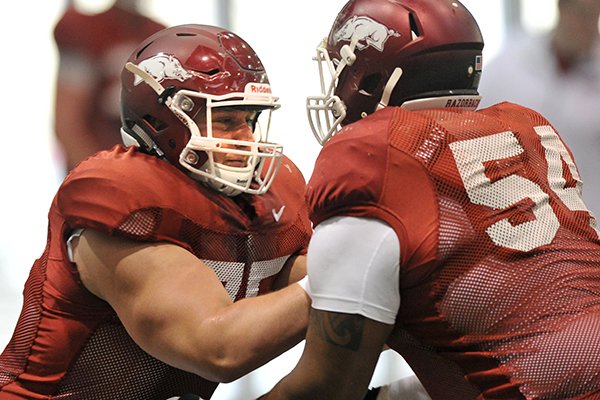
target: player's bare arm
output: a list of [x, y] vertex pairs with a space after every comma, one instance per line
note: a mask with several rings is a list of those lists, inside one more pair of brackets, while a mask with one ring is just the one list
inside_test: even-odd
[[[83, 284], [94, 294], [110, 303], [137, 344], [150, 354], [175, 366], [212, 380], [226, 382], [236, 379], [256, 368], [295, 345], [303, 338], [308, 319], [309, 298], [298, 284], [273, 293], [233, 303], [215, 273], [199, 259], [181, 247], [166, 243], [142, 243], [112, 238], [89, 229], [73, 242], [74, 256]], [[181, 292], [180, 287], [196, 287], [193, 292]]]
[[343, 400], [363, 399], [381, 350], [393, 326], [371, 320], [360, 315], [329, 312], [312, 309], [304, 352], [297, 367], [277, 385], [273, 389], [270, 393], [260, 399], [280, 399]]

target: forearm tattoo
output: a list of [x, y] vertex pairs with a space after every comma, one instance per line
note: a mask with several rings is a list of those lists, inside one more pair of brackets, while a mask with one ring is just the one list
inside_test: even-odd
[[318, 335], [326, 341], [337, 346], [351, 350], [358, 350], [361, 345], [364, 327], [364, 317], [359, 315], [317, 311], [313, 310], [311, 313], [311, 323]]

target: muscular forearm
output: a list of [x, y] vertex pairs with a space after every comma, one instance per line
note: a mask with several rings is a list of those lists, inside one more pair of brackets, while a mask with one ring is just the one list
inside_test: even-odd
[[206, 377], [223, 382], [228, 382], [236, 379], [259, 367], [294, 346], [304, 338], [308, 321], [310, 302], [308, 295], [298, 284], [294, 284], [289, 287], [267, 295], [239, 301], [225, 308], [204, 322], [202, 330], [211, 335], [210, 343], [205, 342], [202, 348], [211, 349], [213, 360], [212, 376]]

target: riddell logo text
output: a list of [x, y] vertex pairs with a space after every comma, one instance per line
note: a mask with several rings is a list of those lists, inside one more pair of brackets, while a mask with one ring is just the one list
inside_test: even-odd
[[250, 85], [249, 88], [250, 93], [266, 93], [271, 94], [271, 90], [270, 86], [266, 85]]

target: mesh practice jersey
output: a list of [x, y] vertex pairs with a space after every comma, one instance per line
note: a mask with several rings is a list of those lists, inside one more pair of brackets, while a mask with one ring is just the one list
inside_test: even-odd
[[134, 399], [163, 399], [192, 392], [209, 399], [217, 384], [167, 365], [143, 352], [130, 338], [111, 307], [85, 289], [79, 279], [76, 266], [67, 259], [66, 239], [75, 228], [88, 227], [109, 235], [147, 242], [165, 241], [184, 247], [213, 268], [234, 301], [268, 292], [290, 255], [305, 253], [311, 230], [304, 198], [305, 179], [289, 159], [284, 159], [276, 179], [267, 193], [260, 196], [240, 195], [233, 198], [220, 195], [196, 182], [163, 160], [140, 153], [133, 147], [116, 146], [85, 161], [70, 173], [56, 195], [49, 212], [49, 230], [47, 246], [42, 256], [34, 264], [24, 290], [24, 305], [13, 336], [0, 358], [0, 399], [92, 399], [97, 400]]
[[400, 241], [400, 282], [401, 304], [389, 345], [405, 357], [434, 400], [499, 399], [600, 399], [600, 245], [594, 219], [581, 200], [581, 183], [572, 155], [548, 121], [534, 111], [507, 102], [475, 112], [457, 108], [411, 111], [389, 107], [344, 128], [324, 146], [307, 187], [307, 196], [314, 225], [333, 216], [344, 215], [382, 219], [394, 229]]

